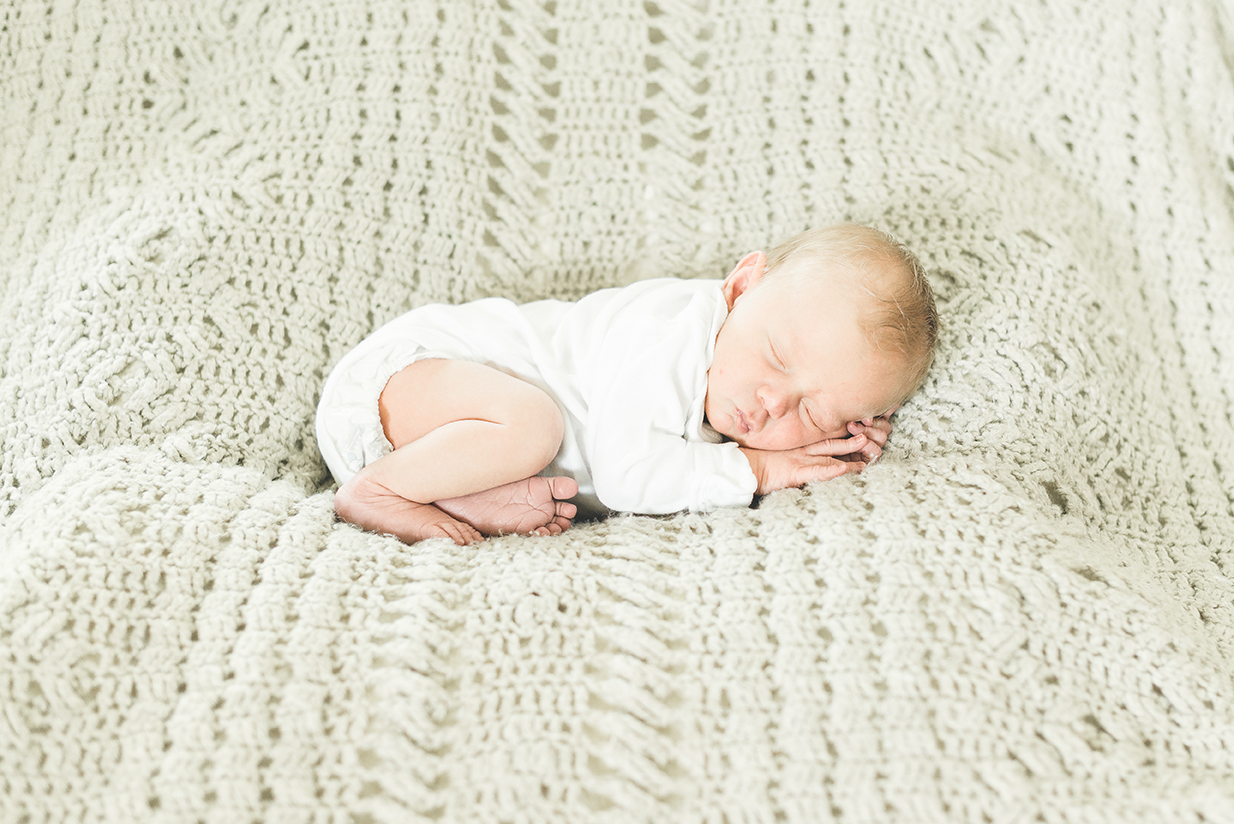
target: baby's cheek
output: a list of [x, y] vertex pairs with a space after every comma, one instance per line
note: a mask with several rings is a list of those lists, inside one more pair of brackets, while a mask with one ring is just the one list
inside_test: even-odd
[[823, 436], [812, 427], [806, 427], [799, 424], [780, 426], [776, 431], [771, 433], [774, 444], [765, 448], [780, 450], [796, 449], [822, 440]]

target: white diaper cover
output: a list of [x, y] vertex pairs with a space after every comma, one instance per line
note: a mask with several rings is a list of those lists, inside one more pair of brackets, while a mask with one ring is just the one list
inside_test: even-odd
[[414, 362], [431, 359], [472, 360], [472, 351], [458, 342], [430, 332], [416, 340], [409, 340], [405, 330], [392, 326], [380, 329], [344, 356], [331, 372], [323, 388], [316, 415], [315, 430], [319, 449], [332, 475], [341, 486], [365, 466], [394, 450], [386, 436], [380, 418], [378, 403], [381, 394], [391, 377]]

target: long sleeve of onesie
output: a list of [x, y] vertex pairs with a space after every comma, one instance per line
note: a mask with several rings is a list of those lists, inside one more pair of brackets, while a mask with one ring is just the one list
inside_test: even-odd
[[703, 425], [706, 378], [714, 347], [714, 336], [726, 312], [717, 283], [702, 291], [697, 283], [680, 289], [657, 289], [653, 300], [635, 298], [604, 317], [592, 328], [602, 330], [590, 353], [595, 367], [588, 389], [588, 418], [584, 436], [596, 496], [609, 509], [653, 514], [750, 504], [757, 482], [747, 460], [735, 443], [721, 443], [718, 434]]

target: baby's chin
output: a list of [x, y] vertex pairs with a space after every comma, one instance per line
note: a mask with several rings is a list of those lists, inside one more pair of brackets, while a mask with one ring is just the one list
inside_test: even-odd
[[732, 441], [745, 448], [763, 451], [784, 451], [796, 449], [806, 446], [814, 442], [810, 440], [804, 440], [800, 438], [768, 437], [766, 432], [750, 433], [743, 436], [739, 436], [721, 432], [727, 441]]
[[793, 444], [783, 445], [764, 438], [754, 437], [752, 438], [747, 436], [742, 438], [732, 438], [732, 440], [742, 447], [764, 451], [778, 451], [795, 448], [800, 445]]
[[732, 442], [743, 448], [755, 449], [767, 451], [776, 450], [784, 448], [772, 445], [762, 445], [761, 440], [757, 437], [752, 438], [722, 431], [718, 429], [716, 431], [723, 437], [725, 442]]

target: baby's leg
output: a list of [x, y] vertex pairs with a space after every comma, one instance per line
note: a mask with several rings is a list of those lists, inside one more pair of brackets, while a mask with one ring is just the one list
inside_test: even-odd
[[[383, 428], [396, 450], [363, 468], [335, 494], [335, 509], [343, 519], [374, 531], [389, 532], [410, 543], [430, 537], [448, 537], [462, 545], [481, 537], [467, 519], [467, 497], [518, 481], [536, 485], [547, 480], [533, 477], [554, 458], [562, 440], [563, 422], [555, 402], [539, 388], [484, 365], [466, 361], [428, 360], [413, 364], [390, 378], [378, 402]], [[481, 519], [474, 525], [487, 534], [518, 531], [553, 532], [568, 527], [574, 506], [556, 500], [537, 525], [524, 514], [513, 519]], [[461, 501], [453, 516], [433, 503], [451, 499]]]

